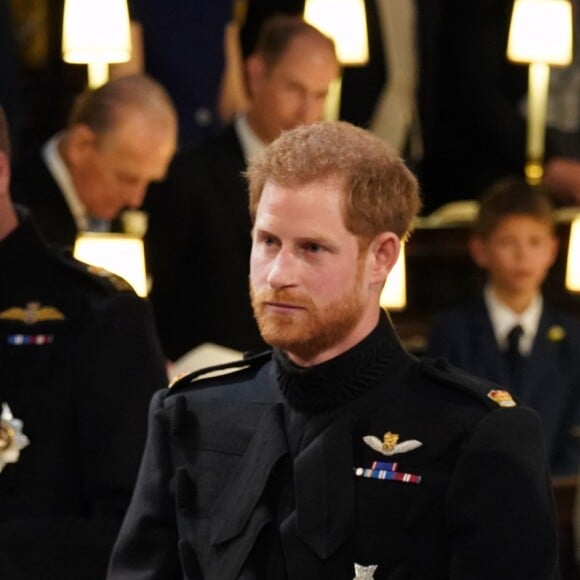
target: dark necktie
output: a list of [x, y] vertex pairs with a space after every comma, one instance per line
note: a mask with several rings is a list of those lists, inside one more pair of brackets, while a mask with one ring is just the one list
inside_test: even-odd
[[522, 374], [523, 358], [520, 349], [520, 339], [523, 334], [523, 328], [518, 324], [511, 329], [507, 336], [508, 347], [505, 353], [510, 379], [510, 388], [516, 392], [520, 392], [522, 387]]

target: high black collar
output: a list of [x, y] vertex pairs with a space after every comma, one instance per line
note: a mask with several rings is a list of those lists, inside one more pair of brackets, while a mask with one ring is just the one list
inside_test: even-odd
[[400, 357], [404, 352], [386, 314], [382, 313], [376, 328], [362, 341], [341, 355], [312, 367], [298, 367], [279, 348], [273, 351], [276, 373], [280, 389], [288, 403], [296, 410], [315, 413], [334, 408], [355, 398], [378, 385], [380, 379], [389, 374], [389, 367], [400, 362]]

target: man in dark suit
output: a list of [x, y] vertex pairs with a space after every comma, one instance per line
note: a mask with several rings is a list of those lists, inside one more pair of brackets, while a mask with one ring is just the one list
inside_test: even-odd
[[433, 330], [428, 351], [433, 355], [446, 357], [454, 364], [468, 371], [505, 385], [539, 413], [543, 424], [551, 469], [554, 475], [575, 475], [580, 467], [580, 446], [577, 433], [580, 419], [580, 320], [544, 301], [540, 288], [556, 256], [557, 251], [551, 203], [547, 194], [517, 178], [506, 178], [493, 185], [483, 197], [470, 246], [475, 263], [487, 271], [487, 283], [481, 297], [472, 303], [461, 305], [441, 315]]
[[264, 147], [284, 130], [318, 120], [321, 116], [329, 84], [339, 74], [333, 43], [299, 17], [279, 16], [267, 22], [254, 54], [249, 57], [246, 64], [251, 101], [249, 109], [219, 135], [199, 148], [180, 152], [173, 161], [166, 180], [150, 190], [146, 204], [150, 219], [145, 242], [153, 284], [151, 296], [163, 345], [169, 358], [174, 360], [202, 342], [212, 342], [236, 349], [261, 350], [265, 346], [259, 335], [248, 301], [248, 267], [251, 225], [247, 208], [247, 192], [242, 173], [249, 158]]
[[175, 111], [168, 95], [161, 85], [143, 74], [117, 78], [95, 90], [88, 90], [79, 96], [71, 112], [67, 128], [49, 140], [40, 152], [29, 159], [23, 159], [14, 167], [13, 191], [14, 199], [29, 208], [41, 232], [49, 242], [72, 248], [78, 230], [110, 231], [113, 220], [119, 216], [124, 208], [137, 208], [141, 206], [149, 183], [164, 178], [167, 168], [176, 148], [177, 128]]
[[[124, 281], [103, 271], [95, 271], [45, 244], [26, 210], [13, 207], [9, 193], [9, 152], [7, 126], [0, 107], [0, 268], [3, 277], [0, 286], [0, 402], [6, 404], [0, 425], [0, 577], [12, 580], [103, 580], [109, 554], [132, 492], [145, 439], [147, 406], [153, 392], [165, 386], [167, 379], [162, 352], [156, 337], [152, 313], [147, 302], [137, 297]], [[17, 453], [23, 442], [19, 420], [29, 443]]]
[[416, 179], [383, 140], [347, 123], [318, 123], [285, 132], [248, 166], [253, 221], [250, 277], [253, 308], [264, 338], [274, 351], [221, 367], [226, 376], [203, 377], [204, 371], [188, 376], [154, 397], [150, 411], [149, 436], [136, 489], [111, 559], [108, 580], [212, 579], [327, 580], [418, 578], [425, 580], [517, 580], [558, 578], [554, 516], [541, 429], [537, 416], [496, 385], [414, 357], [404, 350], [378, 300], [420, 204]]

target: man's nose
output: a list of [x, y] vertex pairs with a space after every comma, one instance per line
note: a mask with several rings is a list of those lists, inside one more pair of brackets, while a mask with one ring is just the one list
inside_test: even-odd
[[267, 277], [268, 284], [274, 289], [278, 289], [294, 285], [296, 282], [295, 278], [296, 274], [296, 260], [292, 252], [282, 248], [271, 262]]
[[324, 106], [324, 101], [315, 95], [305, 95], [301, 101], [298, 114], [300, 124], [308, 125], [320, 120], [322, 118]]
[[128, 193], [127, 191], [126, 202], [127, 206], [133, 209], [141, 208], [147, 191], [148, 184], [145, 182], [134, 185]]

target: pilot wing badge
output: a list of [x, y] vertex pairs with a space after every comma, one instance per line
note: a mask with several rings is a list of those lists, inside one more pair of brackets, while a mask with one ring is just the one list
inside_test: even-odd
[[61, 311], [52, 306], [43, 306], [38, 302], [28, 302], [24, 308], [18, 307], [12, 307], [0, 312], [0, 319], [5, 320], [19, 321], [29, 325], [35, 324], [39, 322], [65, 320], [65, 317]]
[[370, 447], [383, 455], [388, 456], [409, 452], [422, 446], [421, 442], [413, 439], [399, 442], [399, 434], [388, 431], [383, 436], [382, 442], [377, 436], [369, 435], [363, 436], [363, 441]]

